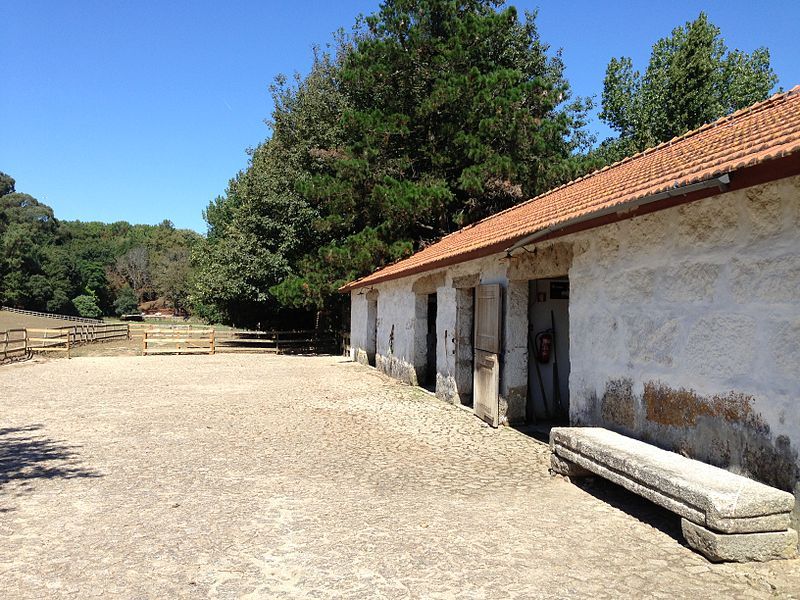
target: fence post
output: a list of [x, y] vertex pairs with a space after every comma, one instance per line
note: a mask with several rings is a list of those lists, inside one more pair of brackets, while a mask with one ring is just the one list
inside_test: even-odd
[[215, 353], [215, 330], [213, 329], [211, 330], [210, 347], [210, 354], [214, 355]]
[[146, 356], [147, 340], [147, 331], [146, 328], [143, 332], [142, 345], [142, 356]]
[[71, 357], [71, 331], [67, 332], [66, 348], [67, 354], [67, 358], [70, 359]]
[[131, 340], [130, 324], [126, 324], [126, 334], [127, 340]]

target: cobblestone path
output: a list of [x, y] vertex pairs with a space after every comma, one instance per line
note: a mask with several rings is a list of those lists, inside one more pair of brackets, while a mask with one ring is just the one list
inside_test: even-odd
[[91, 358], [24, 363], [0, 367], [0, 595], [4, 598], [638, 598], [800, 597], [800, 560], [746, 565], [713, 565], [681, 544], [675, 517], [603, 482], [581, 487], [547, 474], [547, 447], [515, 431], [487, 429], [471, 414], [339, 357], [212, 356]]

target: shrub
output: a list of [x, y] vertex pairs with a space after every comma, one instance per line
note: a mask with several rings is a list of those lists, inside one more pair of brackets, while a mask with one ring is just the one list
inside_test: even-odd
[[93, 318], [97, 319], [102, 317], [102, 311], [96, 302], [95, 298], [89, 295], [80, 295], [73, 299], [72, 303], [80, 316], [88, 318]]
[[128, 286], [124, 286], [118, 291], [116, 299], [113, 306], [116, 314], [120, 315], [138, 312], [138, 304], [137, 297], [132, 288]]

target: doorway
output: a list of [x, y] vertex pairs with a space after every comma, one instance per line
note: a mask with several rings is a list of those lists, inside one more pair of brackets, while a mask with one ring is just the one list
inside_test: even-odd
[[422, 386], [431, 391], [435, 391], [437, 367], [437, 357], [436, 353], [437, 345], [437, 339], [436, 324], [438, 308], [437, 305], [437, 293], [427, 294], [426, 343], [426, 350], [425, 373], [424, 380]]
[[569, 281], [567, 277], [533, 280], [529, 282], [529, 310], [528, 353], [529, 358], [528, 379], [528, 398], [526, 406], [526, 422], [540, 424], [565, 424], [569, 422], [569, 376], [570, 372], [569, 351]]
[[475, 287], [466, 287], [456, 289], [455, 368], [454, 372], [458, 401], [462, 406], [473, 407], [474, 334], [474, 317]]
[[367, 298], [367, 331], [366, 346], [365, 350], [367, 355], [368, 364], [373, 367], [376, 366], [377, 336], [377, 298], [372, 299]]

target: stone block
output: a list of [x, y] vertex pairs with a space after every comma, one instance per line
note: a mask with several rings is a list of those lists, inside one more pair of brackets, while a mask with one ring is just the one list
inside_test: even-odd
[[593, 473], [584, 468], [561, 457], [554, 453], [551, 453], [551, 460], [550, 473], [556, 475], [561, 475], [567, 477], [583, 477], [592, 476]]
[[438, 288], [445, 285], [445, 271], [434, 273], [417, 278], [412, 285], [412, 292], [416, 294], [424, 294], [424, 295], [436, 293]]
[[661, 211], [654, 213], [637, 216], [621, 224], [622, 233], [627, 233], [626, 251], [638, 253], [636, 254], [657, 252], [667, 244], [667, 234], [674, 229], [675, 223], [670, 219], [674, 215], [669, 211]]
[[654, 317], [639, 315], [625, 315], [626, 335], [628, 349], [632, 360], [644, 363], [654, 363], [666, 366], [672, 365], [674, 353], [679, 331], [679, 320], [668, 315], [659, 319]]
[[755, 345], [746, 341], [756, 339], [757, 329], [756, 320], [751, 316], [732, 313], [720, 313], [707, 316], [697, 321], [690, 331], [685, 350], [687, 368], [699, 375], [711, 377], [731, 377], [742, 374], [754, 363], [758, 349]]
[[526, 412], [527, 390], [527, 385], [504, 389], [501, 393], [500, 400], [505, 409], [503, 414], [506, 418], [506, 422], [510, 424], [521, 423], [525, 421]]
[[800, 254], [785, 254], [780, 256], [757, 259], [736, 259], [731, 262], [731, 277], [730, 286], [735, 300], [741, 304], [750, 304], [755, 300], [770, 303], [795, 302], [800, 295]]
[[682, 532], [688, 545], [714, 562], [747, 562], [756, 561], [760, 562], [779, 559], [791, 559], [797, 556], [798, 535], [796, 531], [792, 529], [775, 532], [770, 532], [727, 534], [715, 532], [682, 517], [681, 522]]
[[364, 349], [358, 348], [355, 353], [355, 360], [359, 363], [364, 365], [369, 366], [368, 354]]
[[791, 321], [785, 321], [773, 324], [771, 328], [771, 337], [769, 346], [774, 364], [778, 367], [786, 374], [791, 376], [797, 374], [798, 365], [800, 365], [800, 319], [795, 319]]
[[714, 292], [721, 268], [719, 264], [707, 263], [695, 263], [685, 262], [667, 268], [663, 275], [661, 285], [661, 294], [663, 298], [671, 302], [709, 302], [714, 300]]
[[617, 304], [634, 304], [651, 301], [653, 295], [655, 276], [655, 271], [650, 268], [639, 268], [624, 271], [612, 276], [605, 281], [606, 294], [610, 301]]
[[452, 280], [452, 287], [459, 289], [470, 289], [476, 287], [480, 282], [480, 273], [476, 273], [472, 274], [459, 276], [454, 276]]
[[745, 194], [746, 199], [745, 204], [751, 224], [751, 235], [753, 239], [765, 238], [774, 236], [780, 232], [784, 225], [783, 211], [784, 205], [782, 195], [788, 191], [779, 182], [774, 182], [767, 185], [750, 187]]
[[513, 256], [509, 262], [507, 275], [510, 280], [528, 280], [563, 276], [569, 273], [573, 258], [573, 249], [572, 244], [558, 242], [550, 245], [546, 244], [537, 245], [533, 252], [521, 252]]
[[620, 254], [620, 223], [613, 223], [598, 230], [597, 235], [592, 236], [592, 248], [590, 252], [592, 261], [597, 264], [604, 265], [608, 265], [616, 262]]
[[435, 393], [437, 398], [451, 404], [460, 404], [459, 391], [454, 378], [437, 372], [436, 377]]
[[737, 242], [739, 235], [739, 206], [737, 202], [721, 201], [717, 196], [684, 205], [679, 208], [678, 242], [681, 246], [693, 249], [702, 246], [722, 246], [731, 245]]
[[704, 523], [713, 530], [726, 533], [747, 533], [783, 531], [789, 527], [791, 512], [794, 506], [794, 498], [791, 494], [724, 470], [601, 428], [587, 427], [568, 427], [551, 429], [551, 450], [561, 457], [626, 488], [695, 523]]
[[604, 394], [601, 400], [601, 415], [605, 423], [616, 428], [623, 428], [630, 431], [635, 430], [637, 409], [637, 401], [633, 391], [633, 381], [629, 378], [620, 378], [607, 381]]

